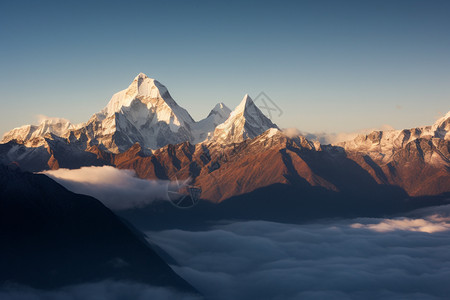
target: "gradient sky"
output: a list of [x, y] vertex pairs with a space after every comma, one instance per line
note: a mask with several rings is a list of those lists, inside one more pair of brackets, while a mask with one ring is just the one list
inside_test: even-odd
[[281, 127], [294, 127], [311, 132], [349, 132], [367, 128], [378, 128], [387, 124], [400, 129], [433, 123], [436, 118], [450, 110], [450, 1], [297, 1], [287, 2], [265, 1], [246, 2], [232, 1], [94, 1], [0, 1], [0, 100], [1, 106], [0, 133], [24, 124], [37, 123], [37, 114], [66, 118], [76, 123], [83, 122], [106, 105], [113, 93], [126, 88], [139, 72], [143, 72], [167, 86], [175, 100], [198, 120], [206, 116], [215, 103], [222, 101], [233, 109], [246, 93], [255, 96], [262, 90], [285, 112], [272, 120]]

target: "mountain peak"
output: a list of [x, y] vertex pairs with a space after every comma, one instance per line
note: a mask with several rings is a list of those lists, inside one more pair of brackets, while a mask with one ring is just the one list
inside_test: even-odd
[[147, 75], [141, 72], [142, 73], [140, 73], [133, 79], [135, 80], [149, 78]]
[[139, 73], [134, 79], [127, 89], [121, 91], [113, 95], [113, 96], [106, 107], [101, 113], [106, 117], [110, 116], [115, 113], [119, 111], [124, 107], [129, 107], [134, 100], [138, 98], [140, 99], [144, 98], [155, 99], [162, 99], [166, 102], [171, 102], [167, 105], [172, 106], [176, 105], [174, 101], [171, 97], [166, 87], [153, 78], [149, 78], [145, 73]]
[[448, 111], [445, 115], [437, 120], [434, 124], [434, 125], [438, 125], [443, 123], [449, 119], [450, 119], [450, 111]]
[[148, 97], [153, 98], [157, 98], [159, 97], [164, 98], [168, 92], [167, 88], [155, 79], [149, 77], [143, 73], [139, 73], [135, 78], [126, 91], [127, 91], [127, 94], [138, 96]]
[[231, 110], [222, 102], [218, 102], [210, 112], [208, 115], [209, 118], [212, 115], [219, 115], [226, 118], [224, 119], [226, 120], [231, 112]]
[[435, 136], [438, 137], [443, 138], [447, 140], [450, 140], [450, 110], [446, 115], [439, 119], [434, 123], [432, 127], [432, 131], [433, 131]]
[[213, 111], [217, 111], [225, 109], [229, 109], [228, 108], [223, 102], [219, 102], [219, 104], [218, 102], [212, 110]]
[[267, 118], [255, 104], [249, 95], [246, 94], [239, 105], [231, 113], [229, 118], [215, 129], [214, 135], [214, 139], [223, 142], [231, 143], [234, 142], [240, 142], [248, 138], [253, 138], [261, 134], [270, 128], [279, 128]]
[[242, 100], [239, 105], [238, 105], [235, 110], [237, 114], [238, 113], [244, 112], [247, 107], [253, 104], [254, 104], [252, 99], [251, 98], [248, 94], [245, 94]]
[[[136, 142], [139, 142], [145, 148], [157, 149], [167, 144], [173, 144], [185, 141], [191, 141], [193, 138], [190, 132], [190, 128], [194, 121], [187, 111], [183, 108], [179, 106], [171, 96], [166, 87], [156, 80], [143, 73], [139, 73], [127, 88], [113, 95], [106, 107], [100, 112], [95, 115], [94, 121], [102, 122], [104, 123], [100, 126], [101, 130], [95, 133], [103, 139], [109, 139], [105, 143], [109, 151], [118, 152], [126, 150]], [[110, 139], [117, 139], [118, 146], [114, 146]]]

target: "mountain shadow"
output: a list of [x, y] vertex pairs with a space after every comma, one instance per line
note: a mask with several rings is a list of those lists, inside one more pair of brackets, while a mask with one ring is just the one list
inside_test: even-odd
[[107, 279], [134, 281], [156, 286], [164, 286], [191, 293], [196, 293], [195, 289], [175, 273], [137, 232], [124, 223], [112, 212], [96, 199], [86, 196], [72, 193], [45, 175], [38, 175], [11, 169], [13, 168], [0, 165], [0, 235], [2, 243], [0, 249], [0, 283], [12, 282], [42, 289], [50, 289], [68, 285], [99, 281]]
[[116, 212], [142, 230], [159, 230], [173, 228], [180, 228], [194, 230], [201, 230], [210, 225], [223, 221], [258, 220], [299, 224], [319, 219], [330, 218], [381, 217], [390, 216], [423, 207], [445, 204], [450, 200], [450, 193], [437, 196], [421, 197], [409, 197], [401, 188], [381, 185], [375, 190], [364, 193], [338, 192], [328, 190], [322, 187], [304, 186], [300, 188], [294, 185], [277, 183], [272, 185], [257, 189], [252, 192], [232, 197], [217, 204], [206, 201], [201, 201], [195, 206], [189, 209], [180, 209], [175, 207], [167, 201], [156, 202], [149, 206], [144, 208]]

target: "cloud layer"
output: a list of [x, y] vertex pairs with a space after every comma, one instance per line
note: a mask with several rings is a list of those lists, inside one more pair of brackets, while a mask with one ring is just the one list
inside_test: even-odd
[[289, 136], [301, 135], [305, 137], [311, 141], [317, 141], [324, 145], [331, 144], [335, 144], [346, 141], [352, 140], [359, 135], [363, 135], [368, 134], [374, 131], [385, 131], [394, 130], [393, 126], [387, 125], [383, 125], [379, 128], [369, 128], [360, 130], [353, 132], [328, 133], [324, 132], [313, 133], [301, 131], [295, 128], [290, 128], [284, 129], [285, 134]]
[[187, 294], [183, 294], [177, 291], [167, 288], [150, 286], [142, 284], [116, 281], [104, 281], [100, 282], [70, 286], [56, 290], [48, 291], [38, 290], [20, 286], [13, 286], [6, 288], [0, 289], [0, 299], [5, 300], [96, 300], [100, 299], [117, 300], [127, 300], [131, 299], [136, 300], [156, 299], [161, 300], [181, 299], [188, 300], [200, 300], [200, 297]]
[[151, 240], [159, 245], [178, 261], [181, 267], [173, 267], [178, 273], [211, 299], [443, 299], [450, 295], [450, 287], [447, 282], [450, 277], [450, 226], [448, 218], [434, 215], [421, 218], [378, 219], [359, 219], [318, 224], [300, 225], [283, 224], [260, 221], [243, 222], [214, 226], [210, 230], [193, 232], [178, 230], [171, 230], [149, 233]]
[[42, 172], [73, 192], [92, 196], [98, 199], [108, 207], [113, 210], [121, 210], [145, 206], [156, 200], [167, 200], [167, 193], [169, 181], [155, 180], [148, 180], [137, 178], [134, 171], [130, 170], [122, 170], [109, 166], [104, 166], [100, 167], [83, 167], [80, 169], [71, 170], [67, 169], [61, 169]]
[[378, 232], [388, 232], [400, 230], [404, 231], [425, 232], [430, 233], [448, 231], [450, 230], [450, 218], [437, 215], [433, 215], [423, 219], [414, 219], [406, 218], [390, 219], [386, 219], [378, 223], [372, 224], [366, 224], [356, 223], [351, 225], [352, 228], [364, 228], [372, 230]]

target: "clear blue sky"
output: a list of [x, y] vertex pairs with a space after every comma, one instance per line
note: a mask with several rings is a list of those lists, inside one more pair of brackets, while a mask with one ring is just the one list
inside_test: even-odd
[[254, 96], [264, 90], [284, 111], [283, 117], [273, 119], [280, 127], [294, 127], [311, 132], [347, 132], [365, 128], [376, 128], [386, 124], [399, 128], [430, 124], [440, 115], [450, 110], [450, 1], [318, 1], [268, 1], [242, 2], [236, 1], [91, 1], [0, 1], [0, 99], [1, 105], [0, 134], [14, 127], [36, 122], [36, 114], [67, 118], [74, 122], [83, 122], [106, 105], [113, 93], [125, 88], [140, 71], [165, 84], [177, 102], [188, 110], [197, 120], [207, 115], [216, 102], [222, 101], [233, 109], [247, 92]]

